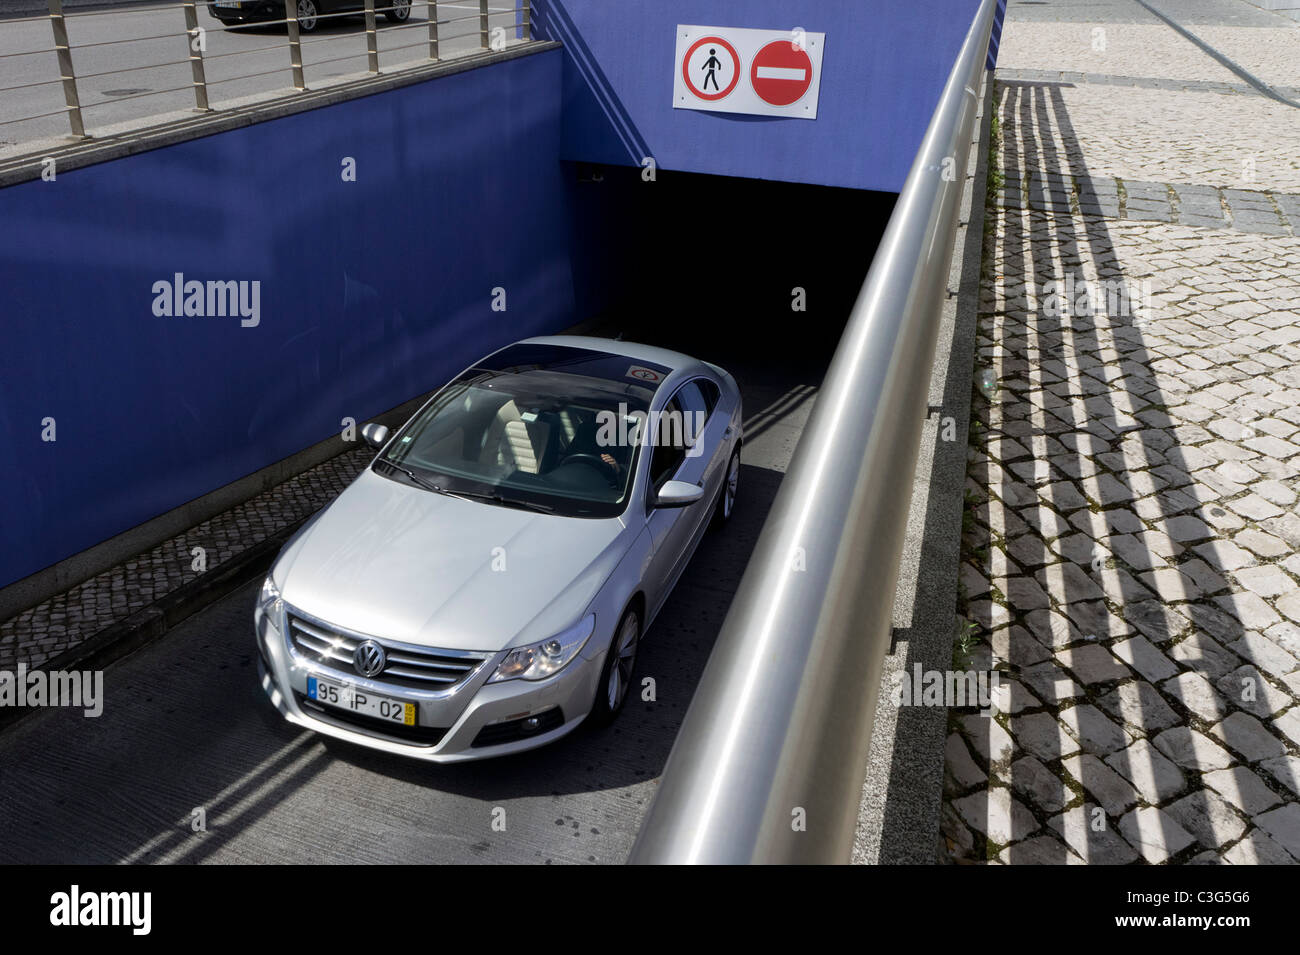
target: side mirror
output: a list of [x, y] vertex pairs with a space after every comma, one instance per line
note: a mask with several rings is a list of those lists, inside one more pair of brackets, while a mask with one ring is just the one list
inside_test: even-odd
[[361, 435], [368, 445], [377, 450], [381, 449], [386, 443], [390, 433], [389, 429], [385, 426], [372, 422], [364, 425], [361, 430]]
[[657, 495], [655, 501], [655, 507], [685, 507], [700, 501], [704, 495], [704, 490], [701, 486], [681, 481], [669, 481], [662, 486]]

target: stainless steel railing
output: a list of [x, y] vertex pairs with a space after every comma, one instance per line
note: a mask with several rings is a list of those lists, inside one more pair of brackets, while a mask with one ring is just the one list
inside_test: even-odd
[[[70, 134], [76, 139], [88, 138], [86, 112], [129, 100], [192, 91], [194, 110], [206, 113], [215, 109], [210, 93], [213, 86], [288, 73], [292, 89], [284, 89], [286, 95], [309, 90], [309, 72], [333, 64], [365, 57], [365, 67], [358, 75], [381, 73], [381, 55], [398, 69], [442, 60], [449, 40], [477, 39], [477, 45], [458, 50], [454, 55], [463, 55], [533, 40], [531, 0], [467, 0], [435, 0], [365, 0], [363, 9], [316, 15], [320, 24], [355, 16], [364, 18], [364, 50], [353, 35], [306, 36], [300, 28], [298, 0], [284, 0], [284, 18], [258, 21], [252, 26], [285, 29], [282, 43], [259, 43], [215, 53], [208, 51], [207, 33], [225, 29], [215, 18], [202, 23], [199, 10], [209, 5], [201, 0], [183, 0], [151, 6], [129, 6], [80, 12], [65, 12], [61, 0], [48, 0], [48, 15], [4, 20], [5, 27], [49, 20], [53, 46], [14, 50], [0, 46], [0, 61], [34, 62], [20, 58], [43, 58], [57, 69], [30, 81], [0, 85], [0, 143], [28, 124], [66, 114]], [[189, 83], [113, 96], [103, 101], [88, 102], [83, 93], [89, 80], [189, 65]], [[177, 40], [173, 55], [159, 62], [135, 62], [126, 50], [111, 69], [79, 72], [73, 65], [79, 54], [168, 39]], [[138, 18], [142, 13], [155, 16], [142, 35], [91, 40], [70, 25], [98, 18]], [[16, 116], [5, 109], [5, 95], [57, 86], [62, 88], [64, 106]], [[288, 54], [273, 68], [213, 77], [209, 66], [233, 57], [263, 55], [280, 44]], [[425, 11], [426, 19], [377, 26], [377, 15], [405, 8]], [[415, 29], [425, 34], [415, 42], [380, 44], [380, 38], [401, 36]], [[304, 61], [303, 50], [329, 43], [322, 51], [342, 54]], [[180, 58], [180, 42], [186, 43], [184, 59]], [[421, 49], [423, 56], [399, 53]], [[455, 15], [469, 7], [473, 13]], [[23, 68], [39, 72], [39, 66]]]
[[894, 210], [802, 438], [786, 474], [667, 763], [660, 785], [630, 857], [636, 863], [848, 862], [862, 792], [881, 671], [890, 640], [891, 614], [934, 352], [996, 0], [982, 0]]

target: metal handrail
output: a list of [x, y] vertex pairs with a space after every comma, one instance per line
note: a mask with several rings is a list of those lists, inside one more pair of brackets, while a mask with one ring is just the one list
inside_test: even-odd
[[[383, 32], [417, 29], [428, 32], [426, 41], [380, 48], [377, 15], [398, 9], [393, 0], [366, 0], [360, 10], [318, 14], [316, 19], [321, 22], [363, 15], [365, 51], [304, 63], [303, 48], [328, 43], [338, 46], [347, 39], [338, 35], [301, 37], [294, 2], [285, 0], [285, 18], [257, 21], [264, 26], [285, 26], [286, 41], [209, 54], [199, 41], [205, 31], [198, 20], [198, 8], [206, 0], [183, 0], [162, 4], [65, 13], [61, 0], [49, 0], [47, 16], [22, 18], [10, 22], [50, 22], [53, 47], [0, 54], [0, 58], [54, 54], [59, 68], [55, 77], [4, 87], [0, 94], [61, 84], [66, 102], [62, 109], [11, 118], [0, 118], [0, 127], [32, 122], [64, 113], [67, 117], [73, 138], [89, 139], [82, 114], [88, 109], [107, 107], [132, 99], [193, 90], [195, 111], [206, 113], [215, 111], [207, 95], [210, 86], [291, 71], [291, 86], [298, 92], [308, 91], [307, 72], [329, 64], [365, 57], [369, 74], [379, 74], [381, 56], [419, 47], [427, 47], [427, 61], [438, 62], [442, 60], [440, 27], [473, 22], [477, 23], [481, 50], [495, 49], [496, 30], [517, 31], [523, 43], [533, 40], [531, 0], [514, 0], [510, 9], [493, 9], [483, 0], [472, 15], [441, 17], [437, 0], [410, 0], [409, 9], [426, 8], [426, 22], [397, 22]], [[78, 17], [121, 16], [170, 10], [180, 11], [174, 32], [73, 43], [68, 39], [67, 21]], [[186, 43], [185, 58], [135, 64], [83, 74], [74, 71], [74, 53], [79, 50], [182, 38]], [[186, 66], [191, 67], [190, 85], [145, 91], [100, 102], [82, 102], [78, 84], [107, 76], [156, 69]], [[285, 67], [228, 77], [208, 78], [206, 64], [210, 61], [278, 48], [289, 51]], [[397, 66], [406, 70], [419, 64], [404, 58]], [[171, 55], [181, 55], [178, 47]]]
[[932, 363], [996, 0], [982, 0], [892, 214], [798, 447], [770, 512], [666, 765], [660, 785], [631, 853], [632, 863], [848, 862], [867, 765], [882, 665], [890, 643], [892, 610]]

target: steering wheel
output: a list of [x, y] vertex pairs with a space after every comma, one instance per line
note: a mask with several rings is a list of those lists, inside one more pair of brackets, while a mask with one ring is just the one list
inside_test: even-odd
[[617, 468], [596, 454], [580, 452], [566, 456], [563, 460], [562, 464], [577, 463], [585, 464], [598, 470], [612, 482], [616, 482], [619, 472]]

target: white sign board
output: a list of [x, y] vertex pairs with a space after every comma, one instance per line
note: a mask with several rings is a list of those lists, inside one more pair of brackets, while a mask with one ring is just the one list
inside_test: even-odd
[[687, 25], [677, 25], [673, 104], [675, 108], [795, 118], [816, 119], [825, 35], [796, 29], [781, 31]]

